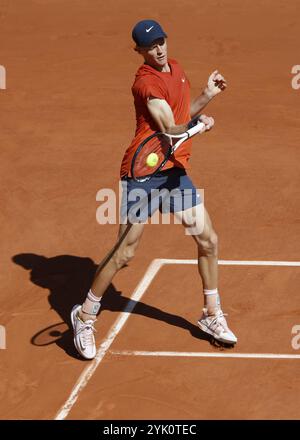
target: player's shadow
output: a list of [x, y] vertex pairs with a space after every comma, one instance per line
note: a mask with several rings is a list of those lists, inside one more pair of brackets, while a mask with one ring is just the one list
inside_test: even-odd
[[[77, 358], [78, 356], [73, 344], [73, 335], [71, 329], [70, 312], [74, 304], [81, 304], [84, 300], [92, 282], [97, 266], [90, 258], [81, 257], [66, 255], [61, 255], [49, 258], [39, 255], [28, 253], [24, 253], [13, 256], [13, 261], [30, 272], [30, 280], [35, 284], [49, 290], [49, 304], [59, 315], [63, 321], [57, 324], [53, 324], [40, 331], [32, 337], [31, 341], [34, 345], [43, 346], [55, 343], [64, 350], [71, 356]], [[140, 301], [133, 301], [126, 297], [122, 296], [122, 292], [116, 290], [112, 283], [103, 296], [101, 303], [100, 315], [105, 309], [114, 312], [122, 312], [131, 300], [134, 306], [132, 313], [138, 314], [153, 319], [165, 322], [170, 325], [182, 328], [190, 332], [193, 337], [206, 340], [215, 345], [214, 341], [205, 333], [200, 330], [197, 326], [191, 323], [181, 316], [174, 315], [147, 304]], [[101, 315], [99, 321], [98, 325], [101, 325]]]

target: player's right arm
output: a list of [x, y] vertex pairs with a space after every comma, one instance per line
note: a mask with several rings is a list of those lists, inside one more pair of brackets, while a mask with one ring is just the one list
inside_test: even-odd
[[[149, 97], [147, 101], [147, 107], [150, 114], [158, 127], [159, 131], [164, 132], [171, 134], [179, 134], [185, 132], [188, 128], [188, 124], [184, 124], [178, 125], [175, 124], [174, 116], [172, 110], [170, 106], [166, 100], [153, 97]], [[205, 124], [205, 128], [203, 131], [209, 130], [214, 124], [214, 119], [201, 114], [200, 120]]]

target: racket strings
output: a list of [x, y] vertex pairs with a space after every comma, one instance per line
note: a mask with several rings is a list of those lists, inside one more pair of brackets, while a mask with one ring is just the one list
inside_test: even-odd
[[[144, 176], [155, 173], [158, 170], [169, 155], [171, 151], [172, 145], [170, 145], [170, 138], [167, 136], [162, 134], [158, 134], [147, 141], [142, 147], [138, 153], [135, 158], [134, 167], [135, 176], [139, 177]], [[153, 161], [151, 165], [148, 165], [147, 160], [151, 153], [155, 153], [157, 156], [157, 163], [153, 163]]]

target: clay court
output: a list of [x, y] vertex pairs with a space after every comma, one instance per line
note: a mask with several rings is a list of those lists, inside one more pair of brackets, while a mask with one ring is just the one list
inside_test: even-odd
[[[96, 0], [1, 0], [0, 5], [0, 64], [6, 69], [6, 89], [0, 89], [1, 117], [1, 294], [0, 323], [6, 330], [6, 349], [0, 349], [0, 419], [7, 419], [299, 419], [300, 397], [300, 351], [292, 347], [293, 327], [300, 324], [300, 216], [300, 149], [300, 90], [292, 87], [292, 67], [299, 64], [299, 0], [233, 0], [198, 2], [192, 0], [139, 2], [135, 0], [107, 2]], [[193, 96], [200, 92], [212, 71], [218, 69], [228, 81], [228, 88], [204, 110], [217, 121], [212, 131], [194, 139], [190, 174], [196, 186], [205, 190], [205, 203], [219, 237], [220, 289], [223, 309], [228, 315], [230, 326], [239, 339], [232, 349], [212, 345], [196, 325], [202, 306], [201, 283], [197, 272], [195, 244], [180, 225], [147, 225], [134, 261], [119, 272], [105, 295], [101, 312], [96, 325], [98, 354], [95, 360], [88, 362], [78, 357], [73, 346], [69, 314], [73, 305], [83, 301], [98, 264], [114, 243], [118, 232], [118, 224], [99, 225], [96, 220], [97, 192], [104, 187], [118, 191], [120, 161], [134, 133], [135, 123], [131, 86], [141, 58], [134, 52], [130, 34], [133, 25], [142, 18], [152, 18], [161, 22], [168, 34], [169, 56], [182, 64], [191, 82]]]

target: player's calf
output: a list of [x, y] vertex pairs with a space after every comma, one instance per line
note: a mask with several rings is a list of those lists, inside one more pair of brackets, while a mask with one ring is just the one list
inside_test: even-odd
[[213, 257], [217, 257], [218, 253], [218, 237], [216, 233], [215, 232], [211, 232], [207, 237], [195, 236], [195, 240], [198, 246], [199, 255], [202, 256]]
[[113, 256], [112, 259], [112, 263], [114, 264], [116, 272], [117, 271], [121, 269], [121, 268], [125, 266], [134, 258], [135, 252], [135, 247], [132, 245], [127, 245], [127, 246], [123, 248], [118, 250]]

